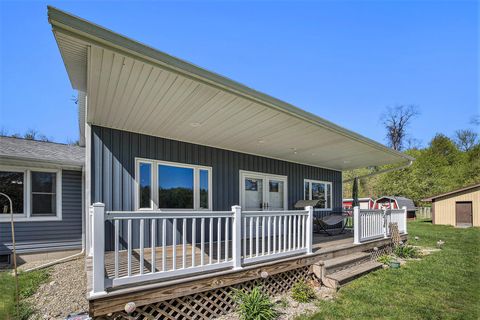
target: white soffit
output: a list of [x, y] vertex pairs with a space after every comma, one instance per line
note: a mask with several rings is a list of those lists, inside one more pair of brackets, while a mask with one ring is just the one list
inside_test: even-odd
[[405, 162], [413, 159], [407, 156], [288, 104], [145, 46], [78, 18], [49, 7], [49, 18], [73, 87], [81, 91], [86, 91], [88, 96], [87, 121], [96, 125], [162, 137], [295, 162], [339, 170]]

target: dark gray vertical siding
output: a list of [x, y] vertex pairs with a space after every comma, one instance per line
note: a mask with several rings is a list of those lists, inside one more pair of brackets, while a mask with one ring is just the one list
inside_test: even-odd
[[[62, 170], [62, 221], [39, 221], [31, 220], [15, 223], [15, 239], [19, 252], [48, 251], [48, 249], [59, 249], [80, 248], [82, 237], [82, 171], [76, 171]], [[2, 223], [0, 225], [0, 254], [9, 252], [11, 248], [11, 234], [10, 223]]]
[[231, 206], [239, 203], [239, 171], [244, 170], [288, 176], [288, 203], [290, 210], [296, 201], [303, 199], [303, 179], [313, 179], [333, 182], [333, 208], [341, 208], [342, 204], [341, 191], [341, 172], [327, 169], [273, 159], [172, 140], [116, 130], [97, 126], [93, 126], [92, 183], [92, 201], [105, 203], [107, 210], [134, 210], [134, 166], [136, 157], [208, 166], [212, 167], [213, 188], [213, 210], [229, 210]]
[[[104, 202], [107, 210], [134, 210], [134, 185], [135, 157], [208, 166], [212, 167], [212, 190], [213, 210], [230, 210], [231, 206], [239, 203], [239, 171], [244, 170], [288, 176], [288, 205], [291, 210], [295, 202], [303, 198], [303, 179], [312, 179], [333, 182], [333, 208], [341, 208], [342, 176], [341, 172], [247, 154], [199, 145], [96, 126], [92, 126], [92, 202]], [[107, 250], [113, 246], [112, 231], [111, 224], [107, 223], [106, 236]], [[148, 242], [150, 226], [146, 225], [145, 235]], [[121, 225], [121, 234], [125, 237], [126, 227]], [[138, 237], [134, 236], [134, 246], [138, 246]], [[172, 228], [168, 228], [169, 232], [167, 236], [170, 240]]]

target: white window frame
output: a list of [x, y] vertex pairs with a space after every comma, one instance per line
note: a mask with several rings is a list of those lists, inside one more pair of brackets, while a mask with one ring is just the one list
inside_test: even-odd
[[[213, 211], [213, 205], [212, 167], [199, 165], [196, 165], [174, 162], [141, 158], [136, 157], [135, 160], [135, 210], [142, 211], [193, 211]], [[194, 203], [193, 208], [182, 209], [176, 208], [159, 208], [158, 203], [158, 166], [161, 165], [177, 167], [193, 169], [194, 175], [194, 179], [193, 183], [194, 189]], [[151, 196], [151, 208], [139, 208], [140, 177], [139, 173], [140, 163], [148, 163], [152, 165], [152, 179], [151, 183], [152, 187]], [[208, 208], [200, 208], [200, 170], [206, 170], [208, 173]]]
[[[327, 185], [330, 185], [331, 194], [330, 199], [329, 208], [315, 208], [315, 210], [322, 211], [332, 211], [333, 209], [333, 186], [332, 182], [318, 180], [308, 179], [304, 179], [303, 187], [304, 200], [311, 200], [312, 198], [312, 183], [324, 184], [325, 186], [325, 192], [327, 192]], [[305, 184], [309, 182], [309, 199], [306, 199], [305, 194]]]
[[[32, 167], [4, 166], [0, 166], [0, 171], [20, 172], [24, 172], [24, 205], [23, 203], [24, 212], [14, 214], [14, 221], [18, 222], [27, 221], [62, 221], [62, 169], [55, 169]], [[32, 183], [31, 175], [32, 171], [39, 172], [43, 172], [56, 173], [56, 215], [48, 216], [32, 216], [31, 210], [32, 208], [32, 197], [31, 189], [32, 191], [31, 181]], [[9, 214], [2, 214], [0, 216], [0, 222], [8, 222], [11, 218]]]

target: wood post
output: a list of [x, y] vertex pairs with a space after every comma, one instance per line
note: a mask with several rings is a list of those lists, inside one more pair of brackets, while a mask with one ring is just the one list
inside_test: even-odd
[[[241, 207], [237, 205], [232, 207], [233, 214], [232, 247], [233, 269], [242, 269], [241, 252], [241, 225], [242, 221], [241, 212]], [[226, 247], [228, 244], [226, 241]]]
[[354, 244], [360, 244], [360, 234], [361, 230], [360, 219], [360, 210], [358, 206], [355, 206], [353, 209], [353, 215], [354, 239]]
[[94, 203], [92, 207], [93, 207], [93, 253], [92, 261], [93, 263], [93, 278], [92, 291], [90, 295], [92, 297], [96, 295], [102, 294], [106, 294], [105, 289], [104, 261], [105, 239], [105, 205], [102, 203]]
[[313, 208], [312, 206], [309, 206], [305, 207], [305, 210], [308, 211], [308, 216], [306, 224], [306, 246], [307, 254], [312, 254], [313, 230]]

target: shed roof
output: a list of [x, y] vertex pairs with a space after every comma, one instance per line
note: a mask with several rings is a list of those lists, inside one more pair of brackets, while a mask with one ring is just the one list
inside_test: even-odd
[[65, 165], [79, 167], [83, 166], [85, 159], [85, 149], [82, 147], [71, 145], [57, 143], [23, 139], [19, 138], [0, 136], [0, 159], [4, 160], [18, 160], [48, 163], [59, 165]]
[[457, 194], [458, 193], [475, 189], [480, 187], [480, 183], [476, 183], [476, 184], [471, 185], [457, 189], [451, 191], [446, 193], [444, 193], [426, 198], [424, 199], [422, 199], [422, 201], [429, 202], [437, 198], [453, 195]]
[[397, 204], [399, 208], [406, 207], [408, 211], [413, 210], [416, 208], [414, 203], [413, 200], [405, 197], [397, 196], [384, 196], [377, 199], [376, 202], [380, 201], [383, 199], [390, 199], [396, 201]]

